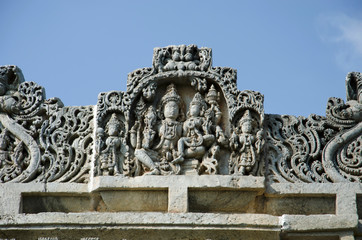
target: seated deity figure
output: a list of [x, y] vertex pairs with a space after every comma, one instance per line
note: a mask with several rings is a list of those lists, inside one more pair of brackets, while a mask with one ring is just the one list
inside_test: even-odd
[[257, 155], [260, 151], [260, 145], [256, 144], [257, 138], [253, 132], [253, 128], [254, 120], [253, 120], [249, 110], [246, 110], [244, 114], [240, 120], [239, 119], [238, 127], [232, 134], [230, 141], [230, 146], [233, 151], [231, 155], [230, 168], [230, 172], [234, 174], [247, 175], [251, 171], [255, 164], [257, 160]]
[[187, 114], [187, 119], [183, 125], [183, 137], [179, 139], [178, 144], [178, 157], [172, 163], [180, 163], [184, 161], [184, 158], [192, 158], [200, 160], [202, 159], [206, 152], [206, 147], [208, 147], [214, 142], [215, 138], [213, 134], [207, 134], [204, 115], [207, 105], [200, 93], [195, 93], [194, 97], [190, 103], [189, 110]]
[[120, 168], [121, 168], [124, 159], [127, 155], [127, 147], [125, 143], [121, 139], [120, 135], [122, 135], [121, 127], [121, 123], [118, 119], [115, 113], [113, 113], [106, 126], [106, 132], [108, 136], [105, 142], [105, 149], [101, 152], [100, 167], [100, 172], [105, 172], [109, 175], [119, 175], [121, 172]]
[[[137, 124], [133, 126], [130, 132], [131, 144], [135, 147], [136, 145], [135, 157], [143, 164], [151, 170], [146, 175], [158, 175], [162, 172], [166, 172], [170, 174], [179, 172], [179, 166], [175, 166], [171, 163], [177, 154], [177, 143], [182, 134], [182, 124], [181, 120], [183, 116], [181, 108], [182, 101], [180, 96], [178, 94], [174, 84], [170, 84], [167, 88], [165, 95], [161, 99], [158, 111], [161, 121], [155, 124], [156, 120], [154, 110], [148, 110], [144, 117], [145, 126], [143, 127], [142, 146], [137, 146], [137, 133], [136, 129], [141, 127]], [[159, 141], [155, 147], [154, 145], [154, 139], [157, 134]]]
[[[152, 149], [154, 141], [156, 135], [156, 131], [154, 130], [157, 119], [157, 116], [153, 107], [151, 105], [143, 115], [143, 123], [136, 121], [134, 125], [130, 131], [130, 140], [131, 144], [135, 149], [135, 155], [138, 160], [151, 170], [146, 174], [155, 175], [159, 175], [160, 173], [158, 166], [154, 163], [153, 159], [157, 159], [158, 155], [156, 151]], [[142, 129], [142, 123], [143, 125], [143, 132]]]

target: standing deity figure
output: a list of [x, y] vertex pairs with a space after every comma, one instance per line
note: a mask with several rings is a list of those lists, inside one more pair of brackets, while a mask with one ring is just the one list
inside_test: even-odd
[[239, 121], [238, 126], [232, 134], [230, 141], [230, 146], [233, 151], [230, 158], [230, 173], [242, 175], [248, 175], [252, 170], [254, 166], [257, 162], [261, 149], [261, 145], [256, 142], [258, 137], [254, 135], [255, 129], [255, 122], [251, 115], [250, 110], [246, 110], [243, 116]]
[[106, 125], [105, 130], [107, 137], [105, 143], [105, 149], [101, 152], [99, 168], [101, 174], [103, 171], [109, 175], [117, 175], [121, 174], [121, 168], [125, 157], [127, 157], [127, 147], [124, 140], [122, 140], [123, 131], [121, 130], [122, 124], [118, 119], [116, 114], [114, 112]]
[[199, 174], [216, 174], [218, 170], [218, 163], [217, 158], [220, 152], [220, 146], [227, 147], [228, 145], [228, 139], [225, 135], [220, 125], [221, 121], [222, 115], [219, 104], [220, 94], [215, 88], [212, 84], [206, 96], [206, 101], [210, 107], [205, 111], [205, 119], [204, 128], [205, 134], [211, 134], [214, 136], [214, 140], [211, 147], [210, 147], [208, 152], [204, 156], [201, 163], [199, 170]]
[[227, 145], [228, 141], [221, 127], [220, 126], [222, 115], [222, 113], [220, 109], [218, 101], [219, 101], [220, 95], [216, 90], [213, 84], [211, 86], [206, 96], [206, 100], [207, 102], [210, 106], [206, 112], [205, 113], [206, 122], [207, 126], [207, 132], [213, 132], [215, 135], [218, 144], [225, 146]]
[[174, 84], [170, 84], [167, 88], [166, 93], [161, 99], [160, 109], [159, 110], [160, 118], [162, 119], [161, 124], [158, 131], [160, 139], [159, 144], [154, 148], [158, 150], [161, 158], [161, 167], [164, 172], [174, 173], [178, 174], [180, 170], [180, 167], [178, 163], [171, 163], [178, 156], [177, 149], [177, 145], [178, 141], [182, 135], [182, 123], [181, 121], [183, 117], [182, 110], [181, 111], [182, 102], [181, 98], [178, 94]]
[[[170, 174], [178, 174], [180, 170], [180, 165], [171, 163], [177, 155], [177, 143], [182, 133], [182, 123], [181, 121], [183, 116], [181, 108], [182, 102], [181, 98], [178, 94], [174, 84], [171, 84], [167, 87], [165, 95], [161, 98], [158, 111], [161, 122], [156, 123], [156, 115], [152, 106], [145, 112], [143, 122], [144, 126], [142, 127], [139, 121], [130, 129], [130, 138], [132, 146], [136, 148], [134, 153], [137, 160], [151, 170], [145, 174], [149, 175]], [[154, 147], [154, 139], [157, 135], [159, 142]], [[141, 129], [143, 129], [143, 134], [141, 134]]]
[[208, 147], [213, 143], [215, 139], [213, 135], [208, 133], [204, 115], [207, 105], [200, 93], [195, 93], [194, 97], [190, 103], [189, 110], [187, 114], [187, 119], [183, 125], [183, 133], [184, 137], [180, 138], [178, 142], [178, 157], [172, 163], [178, 163], [182, 162], [186, 158], [192, 158], [196, 159], [201, 160], [204, 155], [206, 151], [206, 147]]

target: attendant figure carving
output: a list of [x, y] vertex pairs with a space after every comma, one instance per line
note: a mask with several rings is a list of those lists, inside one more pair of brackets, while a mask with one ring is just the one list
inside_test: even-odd
[[207, 102], [210, 106], [205, 113], [205, 115], [207, 122], [207, 131], [210, 132], [210, 131], [214, 133], [218, 144], [226, 147], [228, 143], [228, 140], [223, 131], [220, 125], [222, 117], [222, 113], [220, 109], [219, 102], [220, 95], [212, 84], [206, 96], [206, 100]]
[[217, 166], [218, 168], [218, 163], [217, 158], [220, 152], [220, 147], [228, 147], [228, 139], [225, 135], [220, 125], [222, 116], [222, 113], [218, 102], [220, 98], [220, 95], [212, 84], [206, 96], [206, 100], [209, 106], [209, 108], [205, 112], [205, 117], [204, 130], [206, 134], [213, 134], [214, 138], [212, 145], [208, 151], [204, 156], [201, 163], [199, 170], [199, 174], [216, 174], [218, 171]]
[[238, 126], [232, 134], [230, 141], [230, 145], [232, 152], [230, 160], [230, 173], [234, 174], [243, 175], [249, 175], [253, 168], [257, 163], [262, 146], [262, 133], [260, 129], [255, 135], [256, 124], [254, 120], [251, 115], [250, 110], [246, 110], [243, 116], [239, 121]]
[[118, 175], [122, 173], [122, 165], [124, 161], [124, 158], [128, 156], [128, 150], [127, 146], [123, 137], [124, 133], [124, 128], [122, 124], [115, 113], [113, 113], [106, 126], [106, 133], [107, 137], [105, 143], [105, 149], [101, 152], [100, 159], [100, 176], [103, 172], [108, 175]]

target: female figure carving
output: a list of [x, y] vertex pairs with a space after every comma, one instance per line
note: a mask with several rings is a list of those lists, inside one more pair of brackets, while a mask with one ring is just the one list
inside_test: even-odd
[[206, 146], [210, 146], [215, 140], [214, 136], [211, 134], [207, 134], [207, 131], [205, 123], [204, 113], [207, 107], [207, 105], [200, 93], [196, 93], [193, 99], [190, 104], [189, 110], [187, 114], [188, 119], [184, 122], [183, 127], [184, 137], [180, 138], [178, 142], [178, 152], [179, 156], [172, 163], [178, 163], [182, 162], [186, 158], [193, 158], [201, 160], [204, 155], [206, 151]]
[[126, 144], [122, 141], [121, 136], [124, 132], [120, 130], [121, 128], [121, 123], [118, 119], [115, 113], [113, 113], [106, 126], [106, 132], [108, 136], [105, 142], [106, 148], [102, 151], [101, 155], [100, 166], [100, 172], [105, 172], [109, 175], [119, 175], [121, 172], [120, 167], [122, 166], [124, 158], [127, 156], [127, 149]]
[[259, 154], [261, 150], [261, 144], [256, 144], [257, 140], [257, 136], [253, 133], [254, 127], [254, 120], [253, 120], [249, 110], [246, 110], [244, 114], [240, 120], [239, 119], [238, 127], [232, 134], [230, 141], [230, 146], [233, 151], [231, 155], [230, 168], [230, 172], [234, 174], [248, 175], [256, 163]]

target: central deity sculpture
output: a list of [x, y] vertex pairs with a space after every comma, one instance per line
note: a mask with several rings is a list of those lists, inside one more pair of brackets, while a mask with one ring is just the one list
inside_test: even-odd
[[219, 124], [220, 124], [222, 113], [218, 104], [219, 98], [219, 94], [212, 84], [206, 96], [206, 101], [200, 92], [195, 93], [189, 105], [186, 121], [184, 118], [184, 103], [174, 84], [168, 85], [164, 94], [158, 102], [153, 101], [157, 88], [155, 84], [151, 84], [143, 89], [152, 89], [152, 91], [144, 90], [135, 107], [135, 112], [136, 120], [129, 132], [130, 142], [134, 150], [134, 157], [135, 165], [137, 169], [135, 175], [143, 175], [194, 174], [216, 174], [218, 171], [218, 163], [216, 155], [220, 152], [220, 147], [227, 147], [228, 140]]
[[205, 146], [210, 146], [214, 142], [215, 138], [212, 134], [208, 134], [207, 123], [205, 120], [204, 116], [207, 106], [205, 101], [200, 93], [196, 93], [193, 99], [190, 104], [189, 110], [187, 114], [187, 119], [183, 125], [183, 129], [184, 137], [180, 138], [178, 142], [178, 152], [179, 156], [172, 163], [179, 163], [183, 161], [184, 157], [189, 158], [193, 158], [201, 160], [204, 155], [206, 150]]
[[[236, 72], [231, 68], [211, 67], [211, 48], [198, 48], [194, 45], [181, 45], [162, 48], [155, 48], [152, 68], [139, 69], [129, 74], [127, 82], [127, 92], [119, 92], [115, 91], [100, 94], [97, 106], [97, 113], [99, 117], [98, 128], [96, 135], [96, 151], [105, 155], [97, 162], [99, 171], [94, 175], [120, 175], [127, 176], [158, 175], [177, 175], [228, 174], [259, 175], [263, 165], [259, 165], [261, 150], [260, 135], [261, 137], [264, 116], [263, 109], [263, 95], [252, 91], [238, 91], [236, 87]], [[112, 114], [123, 123], [124, 128], [123, 132], [110, 131], [106, 122], [110, 119]], [[243, 127], [239, 121], [248, 108], [253, 111], [254, 122], [252, 128]], [[242, 117], [244, 125], [251, 124]], [[123, 144], [130, 148], [122, 148]]]
[[[156, 123], [156, 115], [152, 106], [151, 105], [144, 114], [144, 125], [142, 145], [140, 142], [140, 135], [141, 125], [140, 121], [136, 121], [135, 125], [130, 129], [130, 137], [132, 146], [136, 148], [135, 153], [136, 158], [151, 170], [146, 174], [154, 175], [158, 175], [162, 173], [178, 174], [180, 170], [180, 167], [178, 163], [173, 161], [177, 155], [177, 144], [182, 134], [182, 126], [183, 114], [181, 110], [182, 101], [176, 90], [175, 85], [171, 84], [167, 88], [165, 95], [161, 99], [158, 111], [161, 121], [157, 126]], [[156, 133], [157, 132], [159, 139], [159, 143], [152, 148], [152, 147]], [[156, 126], [156, 132], [152, 129]]]

